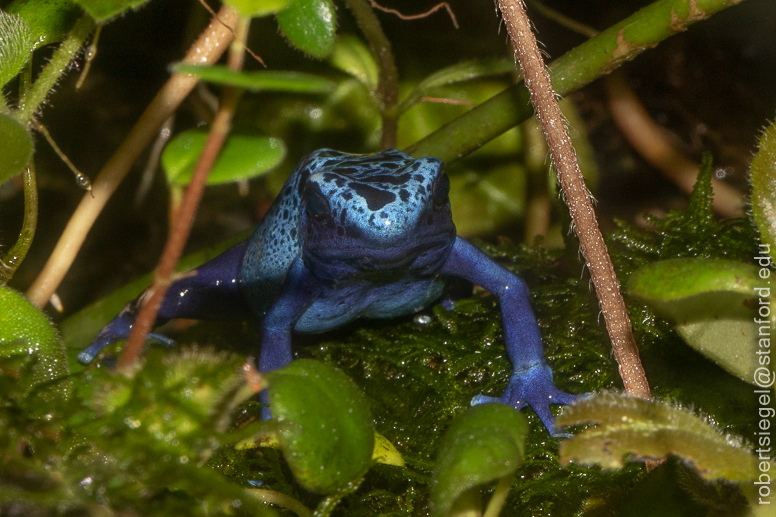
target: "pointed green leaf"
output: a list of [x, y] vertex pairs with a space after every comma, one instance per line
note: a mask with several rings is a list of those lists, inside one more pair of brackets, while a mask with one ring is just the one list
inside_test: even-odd
[[291, 0], [227, 0], [225, 3], [234, 8], [241, 16], [248, 17], [259, 17], [274, 14], [283, 9], [289, 4]]
[[768, 287], [758, 275], [758, 268], [752, 265], [728, 260], [699, 258], [701, 259], [676, 259], [656, 262], [638, 270], [629, 279], [627, 289], [629, 293], [642, 299], [665, 317], [675, 322], [677, 331], [690, 346], [731, 373], [748, 382], [753, 382], [755, 371], [761, 366], [758, 362], [758, 326], [754, 320], [757, 315], [753, 298], [758, 297], [758, 288]]
[[[271, 170], [281, 163], [286, 153], [286, 147], [281, 140], [266, 136], [231, 134], [227, 139], [208, 177], [207, 184], [212, 185], [234, 182], [255, 177]], [[207, 132], [203, 130], [189, 130], [178, 135], [166, 146], [161, 158], [161, 162], [170, 183], [185, 185], [190, 181], [197, 162], [207, 139]]]
[[279, 436], [280, 445], [295, 477], [306, 489], [319, 493], [329, 494], [344, 488], [363, 477], [370, 465], [374, 447], [374, 435], [373, 424], [364, 395], [350, 379], [338, 370], [317, 361], [299, 359], [281, 369], [268, 373], [270, 407], [273, 415], [280, 425]]
[[97, 23], [105, 22], [130, 9], [137, 8], [146, 3], [149, 0], [75, 0], [82, 8], [94, 18]]
[[608, 393], [589, 397], [564, 410], [557, 420], [558, 426], [566, 426], [589, 422], [598, 423], [599, 427], [588, 429], [561, 444], [560, 449], [560, 461], [565, 464], [572, 462], [590, 465], [597, 464], [608, 469], [621, 468], [626, 455], [633, 459], [659, 459], [671, 454], [679, 456], [695, 467], [705, 479], [723, 478], [734, 481], [743, 481], [757, 478], [756, 458], [741, 446], [740, 442], [722, 435], [719, 431], [687, 410], [659, 401], [650, 401]]
[[478, 60], [459, 63], [435, 72], [419, 83], [401, 103], [399, 111], [401, 114], [418, 102], [433, 89], [438, 87], [489, 76], [497, 75], [514, 72], [517, 66], [514, 62], [506, 60], [496, 60], [490, 61]]
[[247, 72], [243, 71], [237, 72], [220, 65], [210, 66], [195, 65], [182, 63], [177, 63], [171, 66], [171, 72], [194, 75], [205, 81], [217, 84], [226, 84], [246, 89], [252, 91], [270, 91], [296, 93], [328, 93], [334, 89], [335, 83], [325, 78], [312, 74], [290, 71], [265, 71]]
[[0, 113], [0, 183], [2, 183], [10, 177], [16, 174], [21, 173], [32, 155], [33, 147], [33, 143], [32, 139], [24, 127], [10, 116]]
[[77, 4], [69, 0], [16, 0], [6, 7], [6, 12], [16, 14], [22, 17], [29, 25], [34, 42], [34, 48], [63, 41], [67, 35], [84, 11]]
[[337, 39], [332, 55], [329, 60], [332, 65], [342, 71], [356, 78], [367, 87], [370, 91], [374, 91], [377, 86], [379, 75], [378, 66], [373, 55], [365, 43], [364, 43], [357, 37], [350, 35], [344, 35]]
[[759, 143], [759, 150], [752, 161], [750, 172], [750, 176], [752, 187], [752, 211], [755, 222], [760, 233], [761, 241], [770, 247], [770, 258], [776, 257], [776, 122], [765, 129]]
[[0, 11], [0, 88], [15, 77], [27, 62], [34, 47], [35, 42], [30, 27], [21, 16]]
[[45, 315], [31, 304], [20, 293], [0, 285], [0, 346], [0, 356], [6, 357], [37, 354], [37, 362], [33, 368], [32, 384], [30, 388], [66, 377], [69, 373], [65, 349], [52, 324]]
[[333, 51], [336, 28], [336, 18], [334, 6], [331, 0], [292, 0], [288, 6], [277, 14], [278, 23], [282, 32], [296, 48], [318, 59], [322, 59], [328, 56]]
[[504, 477], [514, 472], [524, 460], [525, 438], [528, 432], [527, 420], [520, 412], [509, 406], [494, 403], [476, 405], [470, 408], [452, 422], [438, 448], [439, 452], [432, 480], [431, 495], [432, 516], [446, 516], [457, 499], [475, 487]]

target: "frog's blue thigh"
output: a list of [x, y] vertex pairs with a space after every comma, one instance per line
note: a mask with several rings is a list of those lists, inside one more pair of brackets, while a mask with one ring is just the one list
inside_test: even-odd
[[[161, 304], [155, 326], [174, 318], [209, 319], [246, 319], [251, 316], [238, 286], [237, 275], [248, 242], [243, 242], [231, 248], [219, 256], [186, 274], [171, 284]], [[128, 337], [130, 333], [146, 295], [144, 293], [135, 300], [126, 305], [119, 315], [106, 325], [97, 336], [90, 346], [78, 355], [79, 361], [88, 365], [105, 346]], [[171, 345], [171, 339], [155, 334], [148, 335]]]
[[550, 410], [550, 404], [571, 404], [580, 396], [560, 392], [554, 385], [551, 371], [545, 360], [539, 326], [531, 308], [528, 288], [523, 280], [495, 262], [478, 248], [458, 236], [452, 250], [442, 270], [444, 274], [461, 277], [486, 289], [498, 298], [501, 308], [506, 348], [514, 370], [504, 394], [500, 398], [474, 397], [473, 404], [496, 401], [511, 405], [517, 408], [530, 405], [551, 434], [556, 434], [553, 415]]

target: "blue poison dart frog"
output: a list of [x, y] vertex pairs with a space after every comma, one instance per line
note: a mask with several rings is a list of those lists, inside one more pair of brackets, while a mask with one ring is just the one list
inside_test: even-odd
[[[458, 277], [485, 288], [500, 300], [507, 353], [515, 369], [501, 398], [476, 396], [471, 404], [497, 401], [519, 408], [530, 404], [551, 434], [556, 434], [550, 404], [570, 404], [578, 397], [560, 391], [554, 386], [552, 373], [544, 358], [540, 330], [529, 303], [529, 292], [523, 280], [495, 262], [474, 245], [456, 235], [448, 196], [449, 180], [439, 159], [430, 157], [415, 159], [395, 149], [370, 155], [352, 155], [326, 149], [315, 151], [301, 161], [249, 241], [239, 244], [172, 284], [160, 308], [157, 325], [173, 318], [213, 319], [237, 317], [261, 319], [261, 348], [258, 363], [261, 372], [280, 368], [292, 361], [291, 332], [314, 333], [336, 328], [357, 318], [388, 318], [415, 313], [439, 299], [450, 277]], [[128, 337], [143, 299], [142, 295], [123, 309], [79, 356], [80, 362], [89, 363], [108, 344]]]

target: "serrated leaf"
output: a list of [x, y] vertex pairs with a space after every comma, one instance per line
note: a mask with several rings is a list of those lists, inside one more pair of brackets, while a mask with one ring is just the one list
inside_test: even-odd
[[33, 141], [31, 137], [24, 127], [10, 116], [0, 113], [0, 184], [15, 174], [21, 173], [32, 155], [33, 147]]
[[557, 426], [567, 426], [588, 422], [599, 423], [599, 427], [588, 429], [561, 444], [560, 457], [562, 463], [598, 464], [604, 468], [622, 468], [625, 456], [635, 459], [659, 459], [671, 454], [677, 455], [696, 468], [705, 479], [723, 478], [734, 481], [743, 481], [757, 478], [756, 458], [734, 440], [724, 436], [706, 422], [685, 409], [659, 401], [651, 401], [607, 393], [589, 397], [565, 409], [557, 419]]
[[696, 259], [676, 259], [656, 262], [644, 267], [632, 274], [628, 282], [627, 291], [645, 301], [662, 315], [675, 323], [677, 331], [690, 346], [731, 373], [748, 382], [754, 382], [755, 371], [761, 366], [758, 362], [758, 327], [754, 320], [756, 316], [752, 299], [758, 296], [756, 289], [763, 287], [763, 280], [758, 277], [758, 268], [752, 265], [729, 260], [700, 258]]
[[[276, 138], [264, 136], [231, 134], [227, 139], [208, 177], [207, 184], [212, 185], [234, 182], [255, 177], [271, 170], [281, 163], [286, 153], [286, 148], [283, 142]], [[171, 184], [186, 185], [190, 181], [197, 162], [207, 139], [207, 130], [188, 130], [175, 137], [165, 148], [162, 154], [161, 162], [168, 180]]]
[[433, 475], [431, 489], [431, 516], [446, 516], [458, 498], [472, 488], [501, 478], [513, 473], [524, 460], [525, 438], [528, 431], [527, 419], [520, 412], [509, 406], [494, 403], [474, 406], [453, 420], [438, 448], [439, 452]]
[[337, 41], [329, 60], [332, 65], [342, 71], [356, 78], [367, 87], [370, 91], [374, 91], [377, 86], [379, 75], [378, 66], [373, 55], [367, 45], [357, 37], [350, 35], [342, 35]]
[[0, 346], [0, 356], [7, 357], [22, 355], [37, 355], [37, 362], [34, 367], [31, 388], [63, 378], [69, 374], [66, 351], [53, 326], [46, 316], [24, 298], [21, 294], [6, 287], [0, 285]]
[[759, 143], [759, 149], [752, 162], [750, 169], [750, 178], [752, 186], [752, 211], [754, 220], [760, 233], [761, 241], [770, 247], [770, 258], [776, 257], [776, 122], [765, 129]]
[[75, 0], [82, 8], [94, 18], [97, 23], [105, 22], [130, 9], [137, 8], [146, 3], [149, 0]]
[[322, 59], [328, 56], [333, 51], [336, 28], [336, 18], [334, 4], [329, 0], [292, 0], [288, 6], [277, 14], [278, 23], [282, 32], [296, 48], [318, 59]]
[[400, 104], [399, 113], [402, 113], [414, 105], [431, 90], [443, 86], [490, 76], [513, 72], [517, 69], [514, 62], [506, 60], [494, 60], [490, 61], [478, 60], [459, 63], [435, 72], [420, 82]]
[[289, 4], [291, 0], [227, 0], [225, 3], [232, 7], [243, 17], [259, 17], [274, 14], [283, 9]]
[[34, 43], [34, 48], [62, 41], [67, 35], [84, 11], [77, 4], [69, 0], [16, 0], [6, 7], [6, 12], [16, 14], [24, 18], [30, 28]]
[[317, 361], [298, 359], [281, 369], [266, 374], [269, 385], [269, 398], [272, 414], [279, 424], [279, 441], [285, 457], [297, 481], [308, 490], [323, 494], [332, 493], [360, 479], [370, 466], [374, 445], [374, 435], [373, 424], [364, 395], [352, 381], [340, 371]]
[[252, 72], [234, 71], [220, 65], [211, 66], [195, 65], [183, 63], [176, 63], [170, 67], [172, 72], [177, 73], [194, 75], [207, 82], [230, 85], [253, 91], [270, 91], [294, 93], [328, 93], [334, 89], [335, 83], [325, 78], [312, 74], [290, 71], [258, 71]]
[[34, 39], [30, 27], [21, 16], [0, 11], [0, 88], [18, 74], [27, 62], [34, 47]]

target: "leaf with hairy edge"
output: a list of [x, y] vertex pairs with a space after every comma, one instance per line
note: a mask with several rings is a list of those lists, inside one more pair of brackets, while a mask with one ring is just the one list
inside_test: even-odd
[[33, 39], [33, 48], [38, 48], [45, 45], [56, 43], [63, 41], [83, 12], [80, 6], [69, 0], [15, 0], [5, 8], [5, 12], [19, 15], [26, 21], [30, 28]]
[[336, 27], [336, 18], [334, 4], [329, 0], [292, 0], [288, 6], [277, 14], [278, 23], [282, 32], [296, 48], [318, 59], [323, 59], [333, 52]]
[[374, 447], [374, 435], [373, 422], [369, 412], [365, 397], [352, 380], [338, 370], [319, 362], [300, 358], [281, 369], [265, 374], [269, 384], [269, 400], [272, 413], [279, 424], [279, 441], [285, 457], [297, 481], [309, 491], [326, 494], [333, 493], [359, 480], [366, 472], [371, 464]]
[[[281, 140], [272, 137], [252, 135], [231, 134], [227, 139], [207, 179], [207, 185], [225, 184], [255, 177], [273, 169], [282, 162], [286, 153], [286, 146]], [[190, 181], [195, 167], [207, 139], [207, 132], [202, 130], [189, 130], [177, 135], [166, 147], [160, 159], [168, 180], [171, 184], [186, 185]]]
[[731, 373], [748, 382], [753, 382], [754, 373], [758, 367], [758, 327], [754, 320], [757, 315], [753, 299], [759, 295], [756, 289], [763, 286], [756, 266], [739, 262], [720, 259], [693, 258], [661, 261], [645, 266], [631, 275], [627, 285], [627, 292], [643, 300], [665, 317], [675, 322], [676, 330], [690, 346]]
[[35, 42], [30, 27], [21, 16], [0, 11], [0, 88], [18, 74], [27, 62], [34, 47]]
[[10, 116], [0, 113], [0, 183], [2, 183], [13, 175], [21, 173], [31, 157], [33, 149], [33, 141], [24, 127]]
[[274, 14], [283, 9], [289, 4], [291, 0], [227, 0], [225, 3], [232, 7], [241, 15], [245, 17], [259, 17]]
[[332, 65], [342, 71], [356, 78], [367, 87], [370, 91], [374, 91], [377, 86], [379, 75], [378, 66], [374, 57], [367, 45], [360, 38], [350, 35], [342, 35], [337, 41], [329, 60]]
[[752, 213], [763, 243], [770, 247], [770, 258], [776, 258], [776, 122], [765, 129], [759, 143], [759, 150], [752, 161], [750, 169], [750, 178], [752, 185]]
[[105, 22], [130, 9], [137, 8], [144, 4], [149, 0], [75, 0], [82, 8], [94, 18], [97, 23]]
[[512, 474], [524, 460], [525, 452], [525, 439], [528, 432], [527, 420], [520, 412], [509, 406], [494, 403], [478, 405], [470, 408], [452, 422], [438, 448], [439, 452], [432, 480], [431, 493], [431, 515], [435, 517], [449, 514], [457, 499], [479, 485], [499, 479]]
[[658, 401], [650, 401], [609, 393], [604, 393], [589, 397], [565, 409], [557, 419], [557, 426], [568, 426], [591, 422], [601, 425], [582, 432], [560, 445], [560, 460], [564, 465], [572, 462], [590, 465], [597, 464], [604, 468], [611, 469], [623, 467], [624, 456], [634, 460], [662, 458], [671, 454], [679, 456], [695, 467], [705, 479], [724, 478], [733, 481], [743, 481], [755, 479], [758, 471], [755, 457], [745, 450], [737, 440], [722, 435], [718, 430], [686, 409]]

